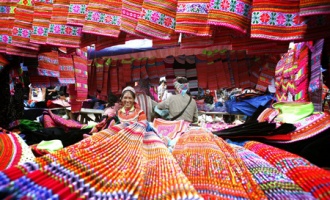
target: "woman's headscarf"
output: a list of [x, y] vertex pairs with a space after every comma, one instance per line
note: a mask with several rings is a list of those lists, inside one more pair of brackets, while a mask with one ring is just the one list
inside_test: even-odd
[[122, 95], [125, 91], [130, 91], [135, 94], [136, 94], [135, 89], [133, 87], [129, 86], [125, 87], [122, 91]]
[[189, 89], [189, 83], [182, 83], [182, 84], [177, 81], [175, 81], [174, 84], [174, 86], [181, 95], [184, 96], [187, 92]]

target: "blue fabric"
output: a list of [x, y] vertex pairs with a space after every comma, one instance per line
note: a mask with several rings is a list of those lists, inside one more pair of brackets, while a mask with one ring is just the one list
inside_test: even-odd
[[243, 114], [248, 116], [252, 116], [259, 106], [264, 106], [268, 107], [273, 99], [274, 99], [274, 95], [272, 94], [268, 94], [266, 95], [265, 95], [249, 98], [237, 100], [233, 98], [230, 99], [225, 102], [226, 108], [227, 108], [227, 112], [231, 114]]

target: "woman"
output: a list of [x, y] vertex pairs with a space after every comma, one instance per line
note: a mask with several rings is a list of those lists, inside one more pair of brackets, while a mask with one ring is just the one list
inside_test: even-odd
[[187, 93], [189, 89], [189, 85], [188, 80], [184, 77], [177, 77], [175, 80], [174, 84], [176, 91], [176, 95], [172, 95], [164, 101], [158, 103], [157, 107], [158, 109], [163, 110], [168, 109], [169, 111], [169, 119], [174, 120], [184, 120], [188, 122], [193, 122], [193, 123], [198, 121], [198, 111], [196, 101], [190, 97]]
[[125, 88], [124, 88], [122, 92], [121, 99], [122, 107], [123, 108], [119, 109], [118, 114], [117, 114], [120, 121], [121, 122], [135, 122], [143, 120], [147, 120], [146, 115], [142, 109], [140, 107], [135, 101], [136, 95], [135, 90], [133, 87], [129, 86]]

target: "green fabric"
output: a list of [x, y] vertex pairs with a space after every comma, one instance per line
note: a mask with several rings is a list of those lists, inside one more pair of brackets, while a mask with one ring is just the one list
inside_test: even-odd
[[41, 123], [30, 120], [24, 119], [20, 119], [19, 122], [19, 128], [21, 132], [26, 131], [34, 131], [38, 130], [43, 129], [43, 125]]
[[314, 111], [314, 106], [312, 102], [279, 102], [273, 104], [273, 108], [278, 109], [280, 110], [280, 114], [276, 117], [276, 121], [279, 121], [287, 123], [294, 123], [311, 115]]
[[53, 152], [63, 148], [63, 145], [61, 141], [59, 140], [54, 140], [44, 141], [45, 140], [41, 141], [37, 146], [37, 149], [48, 150], [46, 151]]

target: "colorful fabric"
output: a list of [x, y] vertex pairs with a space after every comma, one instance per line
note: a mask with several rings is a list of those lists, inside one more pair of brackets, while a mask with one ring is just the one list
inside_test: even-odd
[[159, 38], [165, 40], [169, 40], [171, 36], [174, 32], [176, 22], [175, 18], [177, 5], [177, 0], [169, 0], [165, 2], [161, 0], [151, 0], [149, 1], [144, 1], [142, 5], [142, 10], [140, 18], [138, 19], [138, 23], [135, 30], [152, 37]]
[[212, 35], [212, 31], [209, 24], [207, 24], [208, 16], [208, 10], [210, 1], [208, 0], [196, 1], [198, 0], [188, 0], [190, 1], [182, 0], [178, 0], [177, 3], [176, 16], [175, 21], [176, 19], [175, 31], [177, 32], [195, 35], [198, 36], [210, 36]]
[[75, 75], [74, 71], [73, 60], [72, 56], [59, 55], [58, 60], [60, 74], [58, 78], [59, 82], [64, 85], [70, 84], [74, 84], [75, 82]]
[[136, 103], [129, 112], [126, 112], [124, 107], [118, 111], [118, 117], [120, 121], [120, 122], [124, 123], [125, 122], [137, 122], [148, 119], [147, 118], [146, 115], [143, 110], [138, 107]]
[[87, 6], [89, 2], [89, 0], [70, 0], [69, 9], [68, 8], [67, 24], [72, 25], [84, 26], [85, 18], [87, 11]]
[[164, 120], [160, 118], [155, 118], [153, 122], [153, 126], [157, 131], [158, 134], [163, 137], [167, 137], [171, 139], [173, 139], [180, 135], [181, 133], [185, 131], [183, 126], [184, 122], [183, 120], [171, 121]]
[[36, 158], [35, 157], [32, 153], [32, 152], [24, 141], [18, 134], [14, 133], [0, 133], [0, 168], [1, 171], [5, 169], [7, 169], [16, 165], [20, 165], [24, 163], [25, 162], [32, 161]]
[[283, 40], [288, 41], [302, 39], [304, 34], [306, 30], [306, 25], [303, 21], [299, 15], [299, 0], [288, 1], [280, 0], [276, 1], [260, 0], [254, 0], [252, 5], [251, 28], [251, 38], [261, 38], [275, 40]]
[[80, 129], [84, 126], [83, 125], [76, 121], [72, 120], [67, 120], [58, 115], [52, 113], [51, 110], [48, 110], [43, 112], [44, 122], [44, 124], [43, 124], [45, 128], [56, 127], [61, 127], [66, 131], [68, 131], [70, 129]]
[[90, 0], [88, 5], [88, 9], [86, 14], [85, 21], [82, 31], [85, 33], [88, 33], [112, 37], [118, 37], [120, 32], [121, 17], [122, 7], [122, 1], [109, 0], [103, 1], [105, 0]]
[[67, 20], [69, 4], [69, 0], [54, 0], [52, 16], [50, 20], [49, 28], [48, 31], [47, 44], [57, 46], [64, 47], [79, 48], [80, 46], [80, 39], [82, 35], [82, 27], [73, 25], [69, 25], [67, 24]]
[[262, 157], [279, 171], [284, 174], [295, 182], [299, 186], [305, 191], [310, 192], [315, 198], [320, 199], [328, 199], [330, 194], [326, 191], [330, 191], [330, 185], [328, 184], [330, 180], [330, 172], [320, 168], [312, 164], [305, 159], [296, 155], [274, 147], [268, 145], [252, 141], [244, 143], [244, 147]]
[[34, 8], [34, 4], [32, 0], [20, 0], [17, 5], [16, 9], [15, 10], [15, 18], [13, 27], [12, 32], [12, 45], [17, 47], [30, 49], [33, 50], [38, 51], [39, 49], [39, 45], [30, 42], [30, 38], [32, 31], [33, 12]]
[[330, 14], [330, 2], [326, 0], [320, 0], [322, 1], [316, 0], [300, 0], [300, 5], [299, 3], [300, 9], [300, 16], [304, 16], [319, 15], [325, 15]]
[[49, 25], [52, 14], [54, 1], [53, 0], [49, 1], [40, 0], [36, 0], [35, 2], [34, 0], [34, 9], [32, 25], [32, 29], [30, 38], [30, 42], [38, 44], [46, 44], [48, 35]]
[[60, 69], [59, 66], [58, 53], [57, 51], [53, 51], [51, 52], [47, 52], [39, 53], [38, 58], [38, 74], [41, 76], [55, 77], [59, 77], [60, 76], [59, 69]]
[[[135, 123], [129, 126], [117, 125], [110, 129], [99, 132], [77, 144], [36, 159], [36, 164], [31, 162], [31, 167], [21, 166], [21, 172], [15, 168], [1, 172], [1, 191], [8, 191], [8, 180], [15, 180], [15, 186], [11, 188], [9, 194], [22, 197], [32, 193], [38, 198], [56, 196], [60, 198], [99, 198], [103, 197], [112, 198], [118, 198], [123, 195], [129, 199], [135, 198], [150, 199], [160, 198], [158, 199], [177, 199], [181, 196], [197, 200], [202, 199], [185, 175], [174, 158], [170, 153], [159, 137], [154, 132], [146, 132], [146, 124], [142, 122], [140, 123]], [[20, 183], [28, 185], [36, 185], [41, 188], [40, 192], [36, 192], [37, 187], [30, 187], [22, 189], [24, 187], [19, 187]], [[86, 169], [97, 171], [99, 177], [95, 178], [93, 174], [89, 174]], [[77, 187], [67, 187], [64, 182], [71, 185], [78, 181], [81, 184]], [[91, 160], [95, 155], [102, 155], [97, 163]], [[103, 179], [116, 184], [108, 184], [98, 181]], [[121, 147], [121, 151], [112, 151], [119, 146]], [[122, 158], [123, 162], [116, 162], [117, 158]], [[109, 165], [106, 161], [113, 161], [114, 164]], [[80, 188], [89, 192], [80, 192]], [[83, 176], [76, 176], [76, 174], [83, 174]], [[117, 185], [121, 185], [120, 190]], [[46, 175], [51, 173], [53, 176]], [[130, 164], [126, 165], [129, 160]]]
[[189, 130], [180, 137], [175, 146], [172, 154], [176, 159], [182, 170], [201, 196], [206, 199], [221, 199], [225, 198], [232, 199], [238, 198], [255, 199], [267, 199], [261, 188], [254, 179], [246, 166], [243, 165], [243, 161], [239, 158], [238, 154], [224, 141], [211, 133], [201, 129]]
[[[287, 198], [294, 199], [313, 199], [313, 197], [310, 193], [306, 192], [292, 180], [284, 174], [279, 171], [276, 167], [267, 162], [260, 156], [249, 150], [237, 145], [231, 144], [230, 146], [235, 149], [240, 157], [262, 189], [267, 197], [267, 198], [272, 199], [283, 199]], [[277, 184], [274, 185], [275, 181]]]
[[209, 4], [208, 17], [208, 24], [219, 26], [223, 26], [240, 31], [240, 32], [245, 33], [249, 30], [251, 19], [252, 0], [241, 0], [235, 1], [225, 0], [221, 1], [211, 0]]
[[142, 8], [143, 0], [123, 0], [122, 3], [122, 8], [121, 19], [120, 30], [130, 34], [136, 36], [144, 38], [146, 36], [145, 35], [135, 30], [135, 29], [137, 25], [139, 17], [140, 19], [140, 14], [142, 10]]

